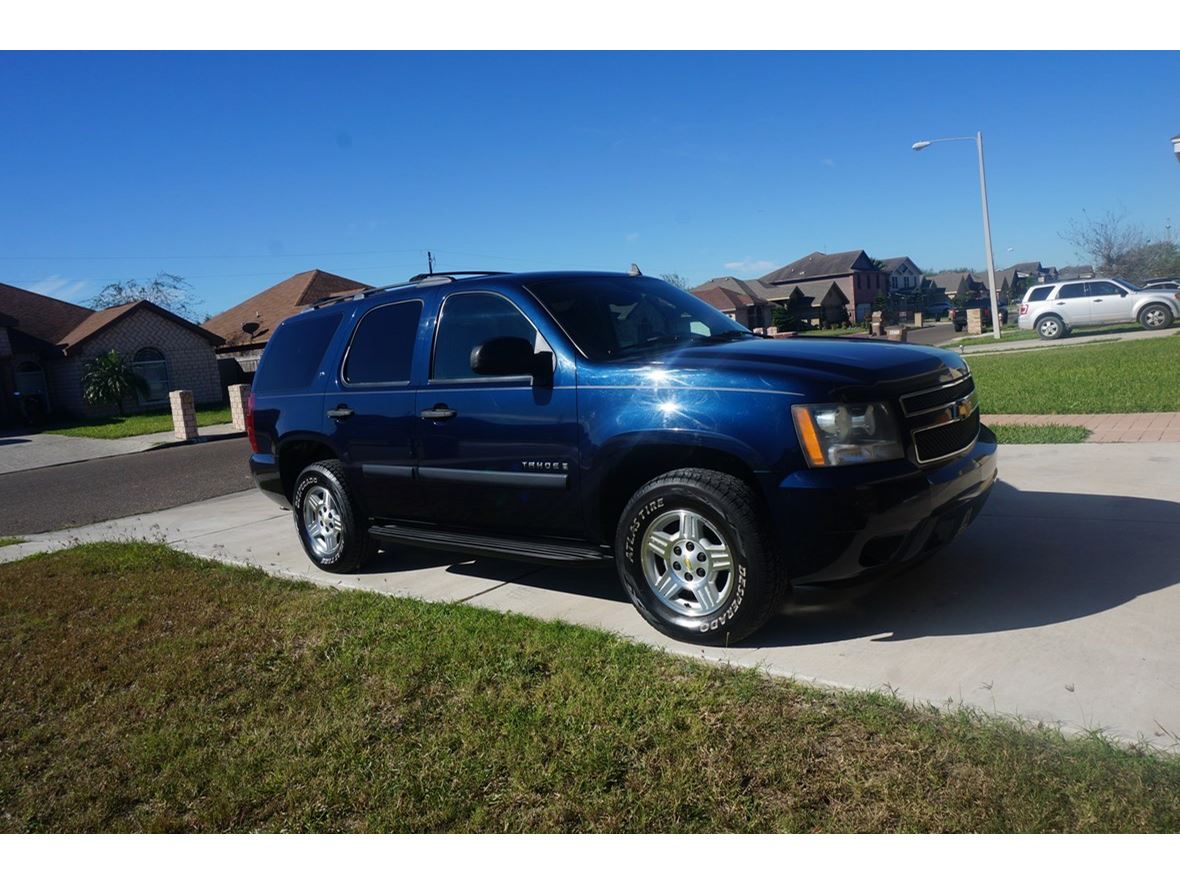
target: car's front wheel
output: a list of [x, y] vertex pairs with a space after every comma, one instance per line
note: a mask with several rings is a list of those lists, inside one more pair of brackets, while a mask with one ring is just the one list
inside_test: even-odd
[[1037, 322], [1036, 329], [1039, 336], [1044, 339], [1051, 340], [1061, 338], [1065, 332], [1065, 326], [1063, 322], [1059, 317], [1050, 315], [1042, 318]]
[[1162, 305], [1156, 304], [1149, 304], [1139, 312], [1138, 321], [1145, 329], [1153, 330], [1166, 329], [1172, 324], [1173, 318], [1171, 311]]
[[377, 546], [368, 534], [368, 521], [348, 487], [343, 465], [334, 459], [312, 463], [302, 471], [296, 481], [292, 501], [292, 508], [299, 537], [307, 555], [318, 568], [335, 573], [353, 572], [365, 564], [376, 554]]
[[766, 519], [754, 505], [756, 496], [748, 484], [731, 475], [710, 470], [691, 468], [668, 472], [641, 486], [625, 507], [616, 532], [616, 563], [621, 581], [639, 613], [659, 631], [674, 638], [704, 644], [731, 644], [758, 630], [769, 619], [786, 588], [786, 576]]

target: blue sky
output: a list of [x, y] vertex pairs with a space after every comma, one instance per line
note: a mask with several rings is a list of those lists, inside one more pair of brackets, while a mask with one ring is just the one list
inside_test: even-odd
[[680, 272], [695, 283], [720, 274], [756, 275], [811, 251], [863, 248], [876, 258], [908, 253], [924, 268], [984, 264], [975, 158], [971, 143], [944, 144], [915, 155], [913, 140], [985, 131], [997, 265], [1032, 259], [1063, 265], [1078, 257], [1059, 234], [1073, 217], [1115, 209], [1160, 236], [1170, 218], [1180, 227], [1180, 170], [1168, 141], [1180, 128], [1175, 72], [1180, 53], [1139, 54], [891, 53], [787, 53], [778, 54], [614, 53], [576, 54], [141, 54], [0, 53], [0, 206], [0, 281], [81, 302], [109, 281], [168, 271], [188, 278], [207, 312], [217, 312], [293, 273], [316, 266], [370, 283], [390, 282], [425, 269], [425, 249], [434, 249], [441, 267], [624, 269], [634, 260], [648, 273]]

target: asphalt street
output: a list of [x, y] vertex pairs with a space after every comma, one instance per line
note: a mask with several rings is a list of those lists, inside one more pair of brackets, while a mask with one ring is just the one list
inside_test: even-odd
[[249, 445], [245, 438], [202, 442], [0, 475], [0, 538], [57, 530], [167, 508], [251, 488], [253, 484], [248, 469]]

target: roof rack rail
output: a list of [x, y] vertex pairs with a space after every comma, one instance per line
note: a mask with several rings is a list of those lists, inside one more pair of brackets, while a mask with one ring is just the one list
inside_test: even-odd
[[363, 289], [355, 292], [348, 292], [327, 297], [305, 308], [303, 312], [320, 309], [345, 300], [361, 300], [370, 296], [403, 288], [443, 284], [455, 281], [458, 277], [473, 276], [487, 276], [504, 275], [511, 272], [501, 271], [453, 271], [416, 274], [406, 281]]

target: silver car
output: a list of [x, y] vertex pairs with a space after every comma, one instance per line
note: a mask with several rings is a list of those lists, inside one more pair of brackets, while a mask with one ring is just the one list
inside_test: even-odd
[[1180, 289], [1142, 289], [1122, 279], [1088, 279], [1036, 285], [1027, 291], [1020, 305], [1019, 328], [1029, 330], [1035, 329], [1042, 338], [1055, 339], [1067, 334], [1074, 328], [1136, 321], [1146, 329], [1155, 330], [1168, 328], [1180, 314]]

